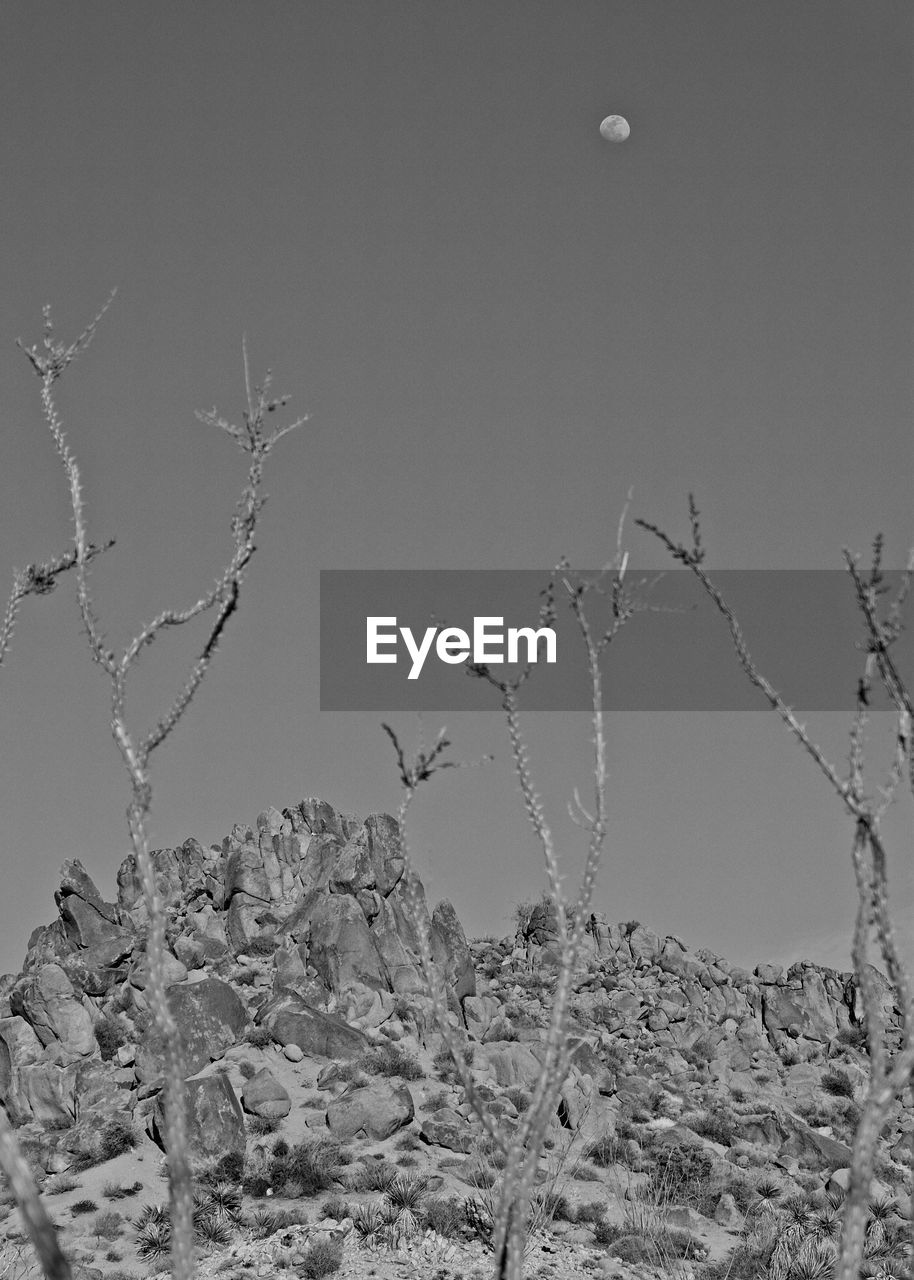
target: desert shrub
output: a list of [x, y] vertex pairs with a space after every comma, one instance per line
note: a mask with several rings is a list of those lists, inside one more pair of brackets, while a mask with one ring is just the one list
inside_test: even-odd
[[605, 1221], [596, 1223], [594, 1234], [595, 1244], [606, 1247], [613, 1244], [626, 1233], [627, 1229], [624, 1225]]
[[423, 1225], [443, 1237], [456, 1239], [461, 1237], [465, 1224], [465, 1218], [462, 1202], [455, 1197], [436, 1197], [425, 1200], [422, 1211]]
[[729, 1146], [737, 1133], [736, 1119], [730, 1108], [724, 1105], [717, 1105], [699, 1113], [685, 1122], [694, 1133], [725, 1146]]
[[385, 1044], [373, 1053], [365, 1055], [360, 1061], [360, 1066], [366, 1073], [388, 1077], [399, 1077], [405, 1080], [415, 1080], [423, 1078], [424, 1072], [416, 1060], [392, 1044]]
[[245, 1174], [242, 1181], [242, 1187], [245, 1194], [253, 1198], [265, 1197], [272, 1186], [271, 1180], [264, 1171], [254, 1171]]
[[98, 1165], [101, 1161], [100, 1153], [97, 1147], [93, 1149], [84, 1147], [73, 1153], [71, 1163], [71, 1171], [74, 1173], [82, 1173]]
[[97, 1203], [93, 1199], [86, 1198], [75, 1202], [71, 1207], [70, 1211], [73, 1216], [80, 1216], [97, 1211], [98, 1207]]
[[386, 1192], [399, 1175], [399, 1171], [396, 1166], [383, 1160], [356, 1166], [346, 1183], [351, 1191], [366, 1192], [372, 1191]]
[[350, 1216], [350, 1211], [348, 1202], [342, 1197], [337, 1194], [325, 1200], [322, 1206], [323, 1216], [341, 1221]]
[[93, 1223], [93, 1232], [100, 1239], [115, 1240], [120, 1234], [123, 1221], [121, 1215], [115, 1211], [106, 1211], [98, 1214]]
[[238, 1183], [244, 1176], [245, 1161], [243, 1153], [236, 1151], [231, 1151], [224, 1154], [216, 1163], [213, 1171], [217, 1180], [221, 1180]]
[[252, 1213], [248, 1222], [249, 1227], [256, 1239], [267, 1239], [285, 1226], [284, 1216], [277, 1211], [260, 1207]]
[[292, 1148], [281, 1164], [285, 1181], [294, 1181], [301, 1186], [300, 1195], [306, 1199], [331, 1189], [333, 1181], [330, 1171], [331, 1162], [328, 1158], [329, 1152], [317, 1144], [302, 1142]]
[[407, 1129], [398, 1139], [395, 1145], [398, 1150], [410, 1152], [421, 1150], [423, 1145], [418, 1135]]
[[103, 1061], [108, 1061], [115, 1057], [117, 1051], [126, 1041], [125, 1033], [116, 1017], [108, 1014], [97, 1021], [92, 1029]]
[[[434, 1056], [433, 1063], [435, 1073], [441, 1081], [447, 1084], [456, 1084], [459, 1078], [457, 1070], [447, 1049], [443, 1048]], [[465, 1061], [468, 1062], [472, 1060], [473, 1051], [471, 1046], [466, 1046], [463, 1052]]]
[[712, 1180], [713, 1164], [711, 1156], [699, 1145], [671, 1144], [654, 1145], [649, 1176], [651, 1187], [659, 1198], [669, 1196], [687, 1201], [700, 1198], [704, 1189]]
[[49, 1178], [45, 1184], [44, 1189], [45, 1193], [49, 1195], [57, 1195], [64, 1194], [75, 1189], [79, 1186], [78, 1180], [69, 1174], [58, 1174]]
[[305, 1280], [319, 1280], [323, 1277], [337, 1272], [342, 1264], [342, 1249], [336, 1244], [324, 1239], [320, 1239], [309, 1245], [299, 1266], [299, 1275]]
[[505, 1091], [505, 1095], [515, 1108], [519, 1114], [528, 1110], [531, 1100], [531, 1095], [527, 1090], [519, 1086], [512, 1086]]
[[849, 1025], [838, 1032], [837, 1039], [843, 1045], [866, 1053], [869, 1044], [865, 1025]]
[[714, 1048], [708, 1036], [702, 1036], [687, 1048], [680, 1048], [679, 1052], [686, 1062], [693, 1068], [706, 1068], [713, 1056]]
[[543, 1206], [546, 1221], [566, 1221], [572, 1223], [577, 1222], [577, 1214], [564, 1194], [552, 1192], [546, 1195]]
[[251, 1027], [247, 1030], [245, 1038], [248, 1043], [255, 1047], [266, 1048], [272, 1044], [272, 1035], [265, 1027]]
[[247, 954], [254, 956], [272, 956], [276, 950], [278, 944], [276, 939], [263, 936], [260, 936], [247, 943], [244, 949]]
[[285, 1138], [280, 1137], [273, 1143], [272, 1150], [273, 1157], [279, 1160], [284, 1160], [289, 1154], [290, 1148], [288, 1143]]
[[101, 1162], [112, 1159], [135, 1147], [137, 1140], [136, 1134], [131, 1120], [125, 1116], [115, 1116], [104, 1125], [100, 1133], [98, 1147]]
[[137, 1181], [129, 1185], [124, 1185], [113, 1182], [105, 1183], [102, 1194], [107, 1199], [116, 1201], [136, 1195], [144, 1187], [141, 1182]]
[[599, 1224], [604, 1220], [606, 1212], [606, 1205], [596, 1201], [593, 1201], [577, 1206], [575, 1214], [575, 1221], [580, 1224]]
[[843, 1071], [831, 1068], [822, 1073], [821, 1084], [823, 1091], [832, 1096], [853, 1099], [854, 1091], [854, 1085], [850, 1078]]

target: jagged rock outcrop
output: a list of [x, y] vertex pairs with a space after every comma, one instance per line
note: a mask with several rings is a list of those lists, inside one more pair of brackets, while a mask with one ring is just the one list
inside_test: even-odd
[[[289, 809], [264, 811], [253, 828], [236, 826], [220, 845], [205, 849], [196, 839], [151, 854], [156, 887], [167, 921], [166, 982], [188, 1077], [194, 1077], [241, 1040], [254, 1021], [279, 1044], [312, 1056], [353, 1058], [372, 1048], [364, 1029], [390, 1017], [390, 1007], [377, 1004], [379, 994], [423, 993], [415, 931], [402, 895], [403, 861], [395, 819], [377, 814], [362, 821], [340, 814], [323, 801], [307, 799]], [[148, 1003], [147, 921], [140, 874], [131, 854], [117, 870], [117, 902], [106, 902], [78, 859], [65, 862], [55, 897], [59, 919], [33, 932], [21, 975], [0, 978], [0, 1101], [17, 1121], [61, 1122], [74, 1117], [79, 1107], [80, 1063], [90, 1064], [126, 1104], [148, 1111], [164, 1078], [164, 1046]], [[476, 988], [472, 957], [455, 911], [445, 902], [429, 916], [419, 887], [419, 904], [454, 1008]], [[196, 1122], [201, 1131], [237, 1124], [231, 1106], [214, 1085], [194, 1084]], [[256, 988], [245, 988], [253, 969], [257, 968]], [[347, 1022], [340, 1001], [361, 1026]]]
[[[315, 799], [265, 812], [252, 828], [239, 826], [219, 845], [206, 849], [195, 840], [153, 854], [154, 875], [165, 909], [168, 998], [182, 1052], [194, 1149], [205, 1155], [245, 1149], [245, 1113], [265, 1124], [289, 1114], [299, 1073], [317, 1074], [317, 1099], [307, 1125], [378, 1143], [413, 1123], [426, 1145], [461, 1153], [473, 1151], [481, 1132], [451, 1070], [436, 1064], [442, 1046], [419, 969], [416, 930], [404, 891], [402, 858], [395, 820], [380, 814], [360, 822]], [[840, 1055], [846, 1099], [865, 1082], [867, 1062], [858, 1045], [862, 1011], [855, 978], [806, 962], [747, 970], [634, 922], [614, 924], [594, 913], [573, 983], [570, 1064], [554, 1119], [556, 1128], [611, 1136], [622, 1117], [656, 1117], [661, 1103], [679, 1119], [699, 1092], [744, 1099], [713, 1146], [719, 1159], [728, 1142], [754, 1144], [787, 1171], [799, 1162], [830, 1176], [851, 1159], [841, 1111], [822, 1123], [822, 1079]], [[150, 1005], [146, 915], [137, 868], [129, 857], [119, 869], [117, 903], [106, 903], [79, 862], [65, 863], [57, 893], [58, 919], [33, 933], [21, 975], [0, 978], [0, 1100], [13, 1120], [40, 1130], [43, 1167], [61, 1171], [110, 1112], [124, 1112], [160, 1141], [164, 1048]], [[541, 1076], [551, 988], [562, 947], [554, 910], [538, 903], [511, 942], [469, 944], [449, 902], [428, 911], [418, 885], [418, 902], [464, 1056], [479, 1089], [506, 1127], [514, 1124]], [[448, 1086], [427, 1108], [406, 1084], [378, 1077], [416, 1066], [417, 1057]], [[904, 1150], [914, 1131], [914, 1095], [895, 1107], [887, 1128], [886, 1151]], [[888, 982], [874, 972], [891, 1041], [899, 1016]], [[678, 1122], [663, 1141], [700, 1141]]]

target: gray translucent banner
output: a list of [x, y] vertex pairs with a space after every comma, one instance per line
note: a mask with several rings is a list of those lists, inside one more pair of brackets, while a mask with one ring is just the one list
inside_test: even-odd
[[[540, 628], [541, 594], [551, 571], [397, 570], [327, 570], [321, 572], [320, 706], [322, 710], [395, 711], [495, 709], [500, 695], [487, 682], [467, 674], [465, 663], [447, 663], [440, 654], [460, 658], [460, 631], [450, 631], [442, 648], [438, 640], [444, 627], [461, 629], [472, 641], [475, 619], [503, 619], [485, 624], [488, 654], [508, 655], [510, 629]], [[727, 623], [689, 570], [675, 569], [660, 574], [628, 568], [623, 581], [642, 604], [605, 650], [602, 664], [604, 709], [621, 711], [752, 710], [769, 706], [761, 693], [751, 685], [737, 662]], [[710, 573], [741, 624], [748, 647], [759, 669], [796, 710], [853, 710], [864, 659], [865, 629], [849, 574], [840, 570], [722, 570]], [[588, 710], [591, 700], [583, 641], [561, 589], [556, 592], [555, 663], [545, 662], [546, 639], [539, 644], [540, 659], [519, 695], [526, 710]], [[604, 631], [611, 619], [610, 600], [591, 592], [586, 601], [595, 634]], [[903, 632], [891, 651], [902, 676], [914, 676], [911, 636]], [[420, 671], [401, 629], [408, 630], [418, 653], [429, 628], [434, 628]], [[511, 676], [520, 668], [507, 662], [490, 664], [494, 675]], [[902, 580], [899, 571], [886, 571], [887, 599]], [[368, 662], [370, 632], [373, 653], [396, 661]], [[887, 707], [885, 696], [874, 690], [873, 707]], [[523, 634], [517, 638], [521, 663], [527, 658]]]

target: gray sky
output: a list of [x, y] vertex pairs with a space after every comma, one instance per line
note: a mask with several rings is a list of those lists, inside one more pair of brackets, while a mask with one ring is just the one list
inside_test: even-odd
[[[61, 385], [62, 412], [83, 472], [92, 534], [119, 539], [94, 576], [99, 613], [112, 641], [122, 644], [157, 609], [191, 602], [222, 563], [243, 460], [192, 418], [196, 407], [241, 411], [241, 336], [312, 423], [285, 441], [266, 480], [271, 497], [241, 606], [209, 683], [155, 770], [154, 842], [213, 841], [267, 807], [318, 794], [348, 812], [396, 808], [396, 772], [375, 716], [318, 712], [318, 571], [323, 568], [542, 568], [564, 554], [587, 566], [606, 558], [627, 488], [635, 488], [634, 511], [686, 533], [686, 491], [699, 494], [711, 568], [838, 568], [843, 543], [864, 552], [879, 528], [897, 565], [914, 535], [910, 509], [912, 377], [912, 11], [908, 3], [831, 0], [600, 0], [330, 0], [71, 4], [9, 0], [0, 10], [4, 245], [0, 329], [4, 463], [0, 477], [3, 563], [10, 567], [63, 549], [70, 535], [65, 488], [40, 418], [36, 382], [13, 340], [39, 336], [41, 304], [53, 302], [63, 336], [75, 334], [115, 284], [121, 292], [93, 347]], [[595, 905], [743, 961], [838, 952], [853, 911], [848, 828], [836, 801], [766, 713], [616, 716], [611, 723], [612, 835]], [[108, 896], [126, 845], [127, 782], [107, 733], [107, 688], [83, 648], [69, 582], [49, 600], [29, 603], [2, 676], [0, 969], [18, 968], [30, 928], [53, 917], [52, 893], [62, 859], [79, 856]], [[413, 842], [431, 897], [451, 896], [470, 934], [506, 931], [513, 904], [541, 887], [496, 715], [448, 718], [460, 755], [496, 751], [495, 765], [438, 778], [417, 803]], [[580, 836], [561, 816], [571, 786], [587, 782], [587, 724], [579, 717], [531, 717], [534, 763], [574, 869]], [[142, 726], [172, 693], [191, 648], [170, 636], [147, 661], [131, 707]], [[811, 723], [835, 756], [845, 755], [844, 716], [817, 715]], [[631, 120], [628, 143], [603, 143], [598, 122], [612, 111]], [[664, 563], [647, 536], [630, 530], [632, 563]], [[914, 905], [912, 874], [901, 861], [894, 869], [899, 907]]]

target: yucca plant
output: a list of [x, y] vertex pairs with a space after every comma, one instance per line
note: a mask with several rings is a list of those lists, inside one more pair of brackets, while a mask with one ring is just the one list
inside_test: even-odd
[[201, 1204], [207, 1213], [219, 1220], [236, 1225], [240, 1221], [242, 1212], [242, 1196], [240, 1190], [231, 1183], [220, 1181], [205, 1189], [201, 1198]]
[[412, 1239], [420, 1232], [422, 1203], [427, 1193], [427, 1179], [421, 1175], [399, 1174], [384, 1193], [384, 1204], [392, 1237], [399, 1239]]
[[360, 1240], [370, 1243], [376, 1240], [382, 1232], [386, 1225], [388, 1220], [380, 1201], [371, 1201], [355, 1205], [352, 1210], [352, 1218], [355, 1230]]
[[217, 1248], [226, 1246], [232, 1239], [232, 1231], [229, 1222], [209, 1211], [195, 1216], [194, 1223], [195, 1238], [204, 1246], [210, 1248]]
[[156, 1262], [164, 1258], [170, 1253], [172, 1244], [172, 1235], [170, 1223], [150, 1220], [137, 1231], [136, 1238], [136, 1252], [141, 1260], [149, 1262]]

